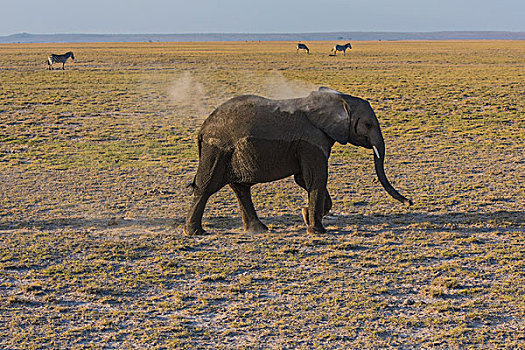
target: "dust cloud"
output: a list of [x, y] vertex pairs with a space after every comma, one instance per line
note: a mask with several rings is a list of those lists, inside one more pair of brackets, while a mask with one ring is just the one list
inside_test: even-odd
[[179, 107], [194, 108], [200, 115], [203, 111], [204, 105], [203, 101], [206, 96], [206, 91], [204, 85], [199, 81], [189, 72], [183, 72], [181, 75], [172, 80], [168, 88], [168, 95], [170, 104]]
[[304, 81], [288, 79], [279, 73], [272, 73], [268, 76], [264, 77], [263, 82], [263, 90], [260, 94], [266, 97], [274, 99], [285, 99], [303, 97], [307, 96], [311, 91], [317, 90], [317, 86], [313, 84]]
[[212, 74], [191, 72], [185, 71], [171, 80], [168, 86], [168, 94], [169, 104], [183, 114], [191, 114], [202, 117], [207, 115], [222, 103], [236, 96], [247, 94], [253, 94], [272, 99], [287, 99], [307, 96], [311, 92], [318, 89], [316, 85], [299, 80], [289, 79], [278, 72], [270, 72], [263, 75], [257, 75], [251, 72], [243, 71], [234, 72], [227, 78], [218, 79]]

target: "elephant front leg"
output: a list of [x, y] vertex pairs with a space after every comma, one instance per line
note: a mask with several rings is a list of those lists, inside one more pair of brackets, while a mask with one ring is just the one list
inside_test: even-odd
[[320, 189], [314, 189], [310, 191], [308, 195], [309, 199], [308, 216], [307, 229], [307, 233], [312, 234], [319, 234], [326, 233], [326, 229], [324, 227], [322, 223], [322, 219], [324, 215], [325, 211], [325, 198], [326, 188]]
[[332, 202], [330, 196], [326, 187], [328, 174], [328, 166], [326, 156], [319, 152], [313, 152], [309, 149], [306, 150], [310, 150], [309, 155], [302, 165], [302, 172], [293, 176], [297, 184], [308, 192], [308, 208], [302, 208], [302, 216], [307, 228], [307, 233], [325, 233], [326, 231], [322, 223], [323, 216], [327, 215], [332, 206]]
[[[325, 196], [324, 209], [323, 213], [323, 217], [329, 214], [330, 211], [332, 207], [332, 201], [329, 193], [326, 189]], [[302, 210], [302, 215], [304, 223], [308, 226], [310, 221], [309, 218], [309, 212], [308, 207], [303, 207]]]
[[231, 189], [232, 188], [236, 195], [241, 209], [241, 213], [245, 232], [250, 233], [260, 233], [265, 232], [268, 230], [267, 226], [263, 224], [260, 220], [257, 215], [252, 201], [250, 185], [242, 184], [230, 184]]

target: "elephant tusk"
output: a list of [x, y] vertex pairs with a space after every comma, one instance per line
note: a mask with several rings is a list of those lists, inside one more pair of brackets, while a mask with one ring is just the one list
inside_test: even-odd
[[374, 145], [373, 148], [373, 149], [377, 157], [377, 158], [381, 158], [377, 149]]

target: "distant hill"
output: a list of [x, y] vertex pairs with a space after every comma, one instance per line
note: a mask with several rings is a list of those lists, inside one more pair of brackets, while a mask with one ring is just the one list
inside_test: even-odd
[[355, 40], [362, 41], [369, 40], [373, 41], [378, 40], [393, 41], [400, 40], [525, 40], [525, 32], [479, 31], [445, 31], [441, 32], [340, 32], [318, 33], [256, 33], [252, 34], [246, 33], [213, 33], [179, 34], [38, 34], [20, 33], [7, 36], [0, 36], [0, 43], [55, 43], [96, 42], [167, 42], [224, 41], [320, 41], [324, 40], [333, 41]]

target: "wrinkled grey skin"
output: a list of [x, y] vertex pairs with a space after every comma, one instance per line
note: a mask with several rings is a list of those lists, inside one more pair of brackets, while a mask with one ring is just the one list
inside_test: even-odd
[[325, 233], [321, 219], [331, 210], [332, 203], [327, 188], [328, 164], [331, 148], [336, 141], [342, 144], [348, 143], [370, 149], [375, 145], [374, 157], [375, 169], [381, 184], [392, 197], [408, 205], [413, 203], [398, 193], [388, 181], [384, 171], [385, 146], [377, 118], [369, 103], [362, 99], [350, 96], [328, 88], [322, 88], [303, 98], [280, 100], [272, 100], [250, 95], [236, 97], [219, 106], [204, 122], [198, 136], [199, 166], [192, 186], [194, 190], [194, 200], [187, 215], [184, 231], [187, 235], [204, 234], [201, 222], [206, 203], [210, 196], [226, 185], [233, 189], [240, 205], [245, 232], [262, 232], [268, 229], [259, 219], [252, 203], [250, 188], [253, 184], [273, 181], [293, 175], [297, 184], [308, 192], [308, 208], [303, 208], [303, 217], [309, 233]]

